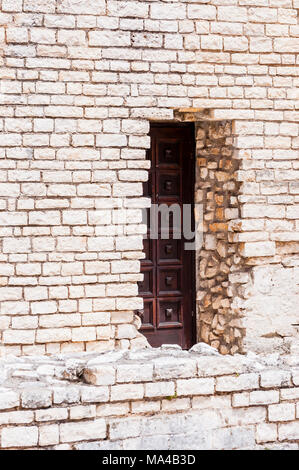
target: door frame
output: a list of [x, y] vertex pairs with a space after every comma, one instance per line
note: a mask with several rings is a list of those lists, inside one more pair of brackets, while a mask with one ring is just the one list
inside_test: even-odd
[[[185, 180], [190, 182], [191, 207], [192, 209], [192, 231], [195, 227], [195, 192], [196, 170], [196, 155], [195, 122], [157, 121], [152, 121], [150, 124], [150, 128], [173, 128], [174, 130], [177, 128], [189, 128], [191, 137], [189, 143], [189, 151], [190, 165], [188, 165], [188, 174]], [[190, 312], [191, 316], [191, 323], [190, 321], [191, 329], [190, 334], [191, 346], [197, 343], [197, 321], [196, 298], [196, 251], [192, 249], [191, 260], [191, 289], [191, 302], [190, 302], [192, 311]], [[152, 141], [151, 146], [148, 152], [152, 147]]]

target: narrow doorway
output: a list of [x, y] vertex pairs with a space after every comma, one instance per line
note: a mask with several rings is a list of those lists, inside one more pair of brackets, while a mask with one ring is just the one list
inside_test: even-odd
[[[139, 283], [139, 294], [144, 298], [144, 309], [138, 312], [142, 321], [141, 331], [153, 347], [158, 347], [164, 344], [178, 344], [184, 349], [190, 348], [194, 344], [195, 338], [195, 253], [194, 249], [190, 249], [190, 237], [186, 238], [185, 226], [187, 222], [182, 214], [189, 213], [188, 221], [190, 228], [194, 231], [194, 190], [195, 168], [195, 146], [194, 127], [192, 123], [180, 123], [176, 124], [152, 124], [150, 132], [151, 140], [151, 147], [147, 156], [151, 161], [151, 168], [148, 181], [144, 186], [144, 195], [150, 197], [152, 203], [158, 212], [156, 231], [154, 237], [151, 223], [153, 218], [147, 216], [148, 232], [144, 244], [145, 259], [141, 262], [141, 271], [144, 275], [144, 281]], [[168, 224], [168, 229], [164, 227], [165, 216], [162, 221], [163, 206], [166, 211]], [[179, 208], [180, 218], [171, 211], [170, 207]]]

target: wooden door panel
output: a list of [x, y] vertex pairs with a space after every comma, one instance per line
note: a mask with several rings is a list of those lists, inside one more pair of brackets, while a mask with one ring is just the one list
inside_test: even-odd
[[153, 241], [148, 237], [143, 240], [143, 252], [145, 253], [145, 257], [142, 262], [145, 266], [145, 264], [153, 265], [155, 261], [155, 245]]
[[155, 329], [154, 325], [155, 321], [154, 322], [155, 316], [155, 302], [152, 300], [144, 299], [144, 307], [141, 319], [142, 319], [142, 329], [145, 330]]
[[159, 202], [162, 202], [167, 199], [168, 200], [180, 201], [181, 197], [181, 189], [180, 172], [171, 170], [161, 170], [158, 176], [158, 180], [157, 184], [158, 188]]
[[158, 264], [165, 264], [182, 263], [182, 249], [181, 247], [182, 241], [178, 239], [173, 239], [169, 238], [164, 240], [163, 239], [159, 239], [157, 244], [157, 248], [158, 252], [157, 259]]
[[177, 267], [170, 267], [164, 268], [158, 267], [158, 273], [157, 278], [158, 284], [157, 286], [158, 290], [157, 295], [182, 295], [182, 266]]
[[158, 328], [167, 328], [182, 327], [183, 323], [183, 298], [174, 298], [170, 297], [168, 298], [160, 298], [158, 301]]
[[[193, 324], [194, 300], [194, 252], [184, 250], [184, 240], [182, 234], [182, 220], [169, 211], [169, 220], [163, 225], [160, 214], [152, 232], [150, 232], [150, 220], [148, 216], [148, 234], [154, 238], [148, 238], [144, 240], [145, 259], [141, 261], [141, 269], [144, 274], [144, 281], [139, 283], [139, 293], [144, 297], [144, 310], [140, 313], [142, 320], [142, 331], [152, 346], [157, 347], [164, 343], [174, 343], [186, 348], [192, 347], [194, 336]], [[151, 125], [151, 148], [147, 155], [151, 162], [149, 182], [144, 184], [144, 195], [150, 197], [152, 204], [162, 204], [169, 206], [176, 204], [182, 212], [183, 204], [193, 204], [194, 176], [194, 131], [191, 125], [180, 124], [176, 125]]]
[[144, 277], [143, 281], [139, 282], [139, 293], [143, 296], [150, 297], [154, 297], [156, 294], [156, 276], [155, 269], [150, 267], [145, 267], [142, 271], [144, 275]]
[[158, 154], [157, 163], [160, 166], [165, 166], [165, 165], [169, 166], [180, 167], [180, 142], [176, 139], [168, 139], [158, 138], [157, 141]]

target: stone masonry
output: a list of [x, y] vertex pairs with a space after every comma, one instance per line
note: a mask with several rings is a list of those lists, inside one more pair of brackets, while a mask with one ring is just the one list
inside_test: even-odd
[[66, 450], [163, 449], [167, 450], [188, 449], [261, 449], [298, 450], [299, 446], [299, 356], [280, 356], [276, 354], [261, 356], [251, 354], [247, 355], [223, 356], [204, 344], [195, 345], [189, 352], [172, 347], [134, 351], [117, 351], [105, 353], [88, 353], [70, 354], [62, 356], [2, 359], [0, 369], [0, 449], [45, 449]]
[[151, 122], [193, 121], [196, 129], [196, 200], [204, 206], [204, 245], [197, 255], [197, 336], [226, 354], [251, 350], [288, 352], [298, 333], [299, 316], [298, 265], [298, 217], [299, 81], [298, 0], [126, 0], [0, 0], [0, 342], [1, 354], [28, 355], [102, 351], [140, 347], [146, 342], [138, 330], [134, 310], [142, 308], [136, 283], [141, 280], [139, 260], [143, 257], [141, 210], [146, 204], [142, 184], [148, 178], [148, 163], [144, 156], [150, 145], [148, 134]]

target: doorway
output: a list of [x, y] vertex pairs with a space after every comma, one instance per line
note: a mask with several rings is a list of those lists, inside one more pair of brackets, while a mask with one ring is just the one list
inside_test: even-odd
[[151, 198], [152, 208], [154, 207], [155, 229], [153, 231], [153, 219], [152, 214], [147, 217], [147, 236], [144, 241], [145, 258], [141, 263], [141, 271], [144, 275], [144, 280], [139, 283], [139, 294], [144, 300], [144, 309], [137, 312], [140, 316], [142, 321], [141, 331], [153, 347], [158, 347], [164, 344], [178, 344], [184, 349], [190, 348], [195, 341], [195, 250], [190, 248], [191, 239], [189, 233], [186, 237], [186, 224], [185, 211], [189, 214], [188, 221], [191, 231], [194, 230], [194, 193], [195, 171], [195, 146], [194, 125], [190, 123], [179, 123], [175, 124], [152, 124], [150, 130], [151, 146], [146, 157], [151, 160], [151, 168], [148, 182], [144, 184], [144, 195]]

